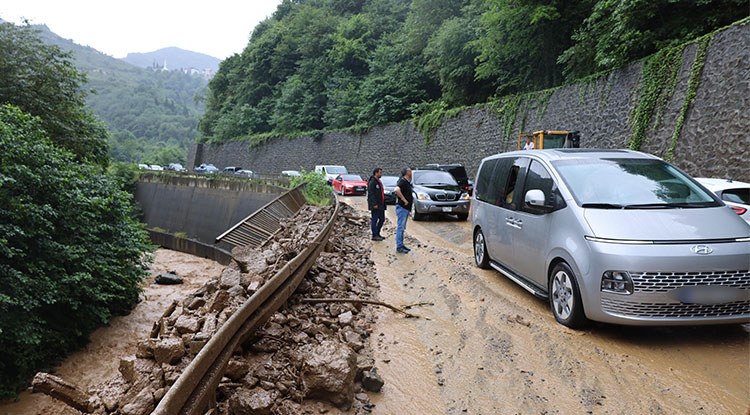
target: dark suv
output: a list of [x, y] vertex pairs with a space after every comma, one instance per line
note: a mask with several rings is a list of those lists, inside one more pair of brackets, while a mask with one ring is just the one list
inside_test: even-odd
[[462, 190], [471, 195], [473, 194], [473, 182], [469, 178], [463, 165], [459, 164], [438, 164], [434, 163], [432, 164], [428, 164], [422, 169], [429, 170], [441, 170], [450, 173], [458, 183]]

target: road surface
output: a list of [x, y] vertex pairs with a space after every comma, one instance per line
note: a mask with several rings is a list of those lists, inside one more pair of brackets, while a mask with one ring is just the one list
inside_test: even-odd
[[[455, 218], [424, 222], [408, 222], [406, 244], [413, 249], [409, 254], [395, 254], [395, 210], [389, 206], [385, 230], [386, 241], [373, 242], [373, 255], [381, 288], [381, 300], [398, 305], [421, 303], [435, 304], [412, 307], [411, 311], [429, 319], [407, 319], [389, 312], [382, 313], [371, 339], [378, 368], [386, 383], [381, 394], [372, 398], [375, 414], [407, 413], [412, 414], [580, 414], [746, 414], [750, 405], [750, 325], [645, 328], [597, 324], [585, 331], [573, 331], [555, 322], [546, 302], [536, 298], [497, 272], [482, 270], [474, 266], [470, 221], [460, 222]], [[362, 197], [342, 198], [352, 205], [366, 210], [366, 200]]]

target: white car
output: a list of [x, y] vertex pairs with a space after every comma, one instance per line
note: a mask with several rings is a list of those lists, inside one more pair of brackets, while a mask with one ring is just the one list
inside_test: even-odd
[[730, 207], [743, 219], [750, 224], [750, 184], [742, 182], [724, 179], [702, 178], [695, 178], [699, 183], [717, 195], [726, 205]]
[[327, 180], [330, 185], [334, 179], [338, 176], [348, 174], [348, 170], [344, 166], [338, 165], [315, 165], [315, 172], [319, 174], [324, 174]]
[[149, 168], [150, 170], [157, 171], [162, 171], [165, 169], [162, 166], [158, 165], [150, 165]]
[[251, 170], [244, 169], [240, 169], [240, 170], [235, 171], [234, 175], [239, 176], [250, 179], [255, 178], [255, 173]]

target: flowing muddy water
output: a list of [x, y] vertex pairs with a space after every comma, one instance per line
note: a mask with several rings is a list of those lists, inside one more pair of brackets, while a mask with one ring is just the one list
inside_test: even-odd
[[[85, 391], [88, 387], [102, 382], [117, 373], [120, 358], [135, 354], [136, 341], [148, 337], [153, 324], [173, 301], [181, 299], [201, 286], [207, 281], [220, 275], [223, 266], [213, 261], [174, 251], [159, 248], [156, 252], [151, 269], [151, 277], [146, 281], [140, 302], [129, 315], [114, 317], [108, 326], [97, 329], [91, 336], [89, 344], [84, 348], [71, 355], [55, 368], [55, 374]], [[19, 396], [17, 401], [0, 403], [0, 414], [13, 415], [51, 414], [74, 415], [79, 412], [44, 394], [25, 391]], [[151, 284], [157, 274], [173, 271], [184, 279], [185, 283], [178, 285], [161, 285]]]
[[[372, 255], [381, 287], [380, 300], [397, 305], [424, 303], [435, 304], [415, 307], [410, 311], [430, 319], [406, 319], [396, 314], [382, 311], [371, 340], [378, 369], [386, 382], [381, 395], [372, 398], [375, 414], [461, 414], [526, 413], [549, 414], [589, 413], [600, 414], [746, 414], [750, 405], [750, 327], [746, 325], [682, 327], [630, 327], [596, 324], [584, 331], [569, 330], [555, 321], [546, 302], [537, 299], [497, 272], [481, 270], [473, 265], [470, 223], [449, 219], [408, 223], [406, 244], [414, 250], [408, 255], [395, 254], [395, 214], [391, 206], [387, 214], [386, 241], [373, 243]], [[347, 202], [364, 209], [367, 202], [362, 198], [348, 198]]]

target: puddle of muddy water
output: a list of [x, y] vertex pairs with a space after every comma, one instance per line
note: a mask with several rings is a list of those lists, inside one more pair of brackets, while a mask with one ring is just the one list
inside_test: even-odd
[[[163, 249], [158, 249], [151, 270], [151, 276], [144, 286], [144, 291], [141, 295], [142, 301], [133, 309], [129, 315], [114, 317], [108, 326], [97, 329], [91, 336], [87, 346], [71, 355], [55, 368], [57, 375], [84, 390], [93, 385], [103, 382], [117, 372], [120, 358], [129, 355], [134, 355], [137, 340], [147, 337], [154, 323], [174, 300], [180, 300], [188, 294], [201, 286], [208, 280], [219, 276], [223, 266], [213, 261], [174, 251]], [[13, 415], [53, 414], [74, 415], [80, 413], [44, 394], [25, 391], [14, 401], [0, 403], [0, 414]], [[155, 275], [172, 271], [181, 276], [185, 282], [179, 285], [161, 285], [151, 284]]]

